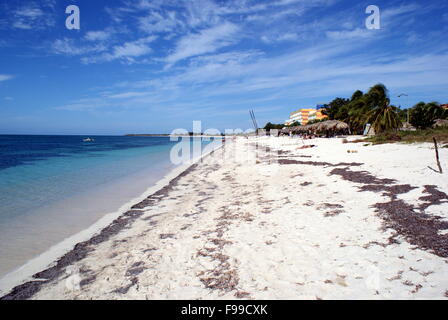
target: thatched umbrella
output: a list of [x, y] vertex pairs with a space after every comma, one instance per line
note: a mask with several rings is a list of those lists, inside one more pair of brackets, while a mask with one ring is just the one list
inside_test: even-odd
[[335, 120], [328, 120], [326, 121], [320, 122], [313, 125], [316, 132], [327, 132], [331, 131], [335, 132], [336, 131], [349, 130], [349, 125], [346, 123], [341, 121]]
[[290, 132], [294, 132], [294, 128], [296, 127], [290, 127], [285, 129], [287, 134], [292, 133]]
[[437, 119], [433, 122], [435, 122], [432, 127], [435, 128], [439, 127], [443, 127], [448, 126], [448, 120], [442, 119]]
[[323, 121], [325, 122], [319, 122], [315, 124], [315, 131], [318, 132], [322, 132], [328, 130], [328, 121]]
[[333, 130], [337, 130], [339, 131], [344, 130], [348, 130], [350, 128], [348, 124], [344, 122], [336, 120], [335, 119], [332, 125]]
[[310, 124], [306, 125], [307, 130], [314, 131], [316, 130], [316, 124]]
[[302, 127], [302, 132], [306, 132], [312, 130], [312, 125], [306, 125]]

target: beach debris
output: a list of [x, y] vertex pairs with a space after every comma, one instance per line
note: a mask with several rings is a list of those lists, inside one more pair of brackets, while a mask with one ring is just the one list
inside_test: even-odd
[[302, 165], [323, 166], [330, 167], [351, 166], [361, 166], [364, 164], [362, 163], [354, 163], [356, 162], [350, 163], [346, 163], [344, 162], [335, 164], [327, 162], [306, 161], [302, 161], [289, 159], [279, 159], [278, 162], [279, 164], [283, 165], [298, 164]]
[[113, 291], [113, 293], [126, 294], [132, 286], [133, 286], [138, 283], [138, 279], [139, 278], [135, 277], [131, 279], [130, 280], [130, 284], [127, 285], [123, 287], [118, 288]]
[[175, 236], [174, 234], [170, 233], [166, 234], [161, 234], [159, 235], [160, 239], [174, 238]]
[[141, 273], [146, 269], [144, 266], [144, 262], [140, 261], [135, 263], [126, 271], [126, 276], [135, 276]]
[[437, 189], [437, 186], [431, 185], [425, 185], [424, 188], [423, 193], [430, 194], [427, 196], [423, 196], [418, 199], [421, 201], [427, 202], [425, 203], [424, 203], [419, 206], [420, 210], [424, 211], [425, 210], [430, 206], [437, 205], [439, 205], [443, 203], [448, 203], [448, 195], [445, 193]]
[[324, 217], [331, 217], [336, 216], [344, 212], [344, 211], [340, 209], [344, 208], [343, 206], [339, 204], [323, 203], [317, 206], [318, 211], [319, 210], [326, 209], [325, 214], [324, 212]]
[[296, 148], [299, 149], [306, 149], [316, 147], [316, 145], [303, 145], [303, 146]]
[[433, 137], [433, 139], [435, 147], [436, 159], [439, 170], [439, 171], [442, 175], [443, 171], [440, 163], [439, 156], [437, 141], [435, 137]]
[[425, 186], [424, 193], [430, 194], [419, 199], [425, 202], [417, 208], [410, 204], [398, 199], [397, 195], [406, 193], [417, 187], [406, 185], [396, 185], [396, 180], [390, 179], [381, 179], [374, 176], [366, 171], [353, 171], [348, 168], [335, 168], [329, 174], [335, 174], [346, 180], [365, 185], [359, 187], [361, 192], [367, 191], [382, 192], [384, 196], [389, 196], [390, 201], [383, 203], [377, 203], [373, 206], [378, 214], [383, 220], [385, 229], [392, 229], [397, 232], [389, 238], [389, 244], [397, 243], [396, 237], [403, 236], [406, 241], [420, 249], [428, 251], [436, 255], [444, 258], [448, 258], [448, 235], [439, 232], [448, 229], [448, 222], [443, 220], [442, 217], [426, 214], [425, 211], [429, 206], [439, 205], [448, 201], [448, 195], [438, 190], [436, 186]]
[[250, 297], [250, 293], [243, 291], [238, 291], [235, 293], [235, 297], [240, 299], [244, 298], [248, 298]]

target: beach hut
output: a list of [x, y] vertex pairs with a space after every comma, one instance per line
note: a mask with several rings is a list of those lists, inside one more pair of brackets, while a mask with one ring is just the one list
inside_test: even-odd
[[437, 119], [433, 121], [435, 122], [434, 123], [432, 127], [434, 128], [441, 127], [448, 127], [448, 120], [442, 119]]

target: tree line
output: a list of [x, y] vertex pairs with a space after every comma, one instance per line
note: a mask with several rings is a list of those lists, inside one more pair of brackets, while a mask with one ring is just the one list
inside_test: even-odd
[[[315, 122], [330, 120], [338, 120], [346, 122], [350, 127], [353, 134], [362, 134], [366, 125], [371, 124], [376, 133], [396, 130], [402, 127], [403, 123], [407, 121], [408, 115], [410, 124], [419, 129], [424, 129], [432, 126], [435, 119], [448, 119], [448, 110], [441, 107], [439, 103], [435, 102], [426, 103], [421, 101], [411, 108], [407, 109], [402, 109], [391, 104], [389, 94], [386, 86], [380, 83], [373, 86], [365, 93], [359, 90], [355, 91], [349, 99], [340, 97], [336, 98], [326, 105], [322, 112], [329, 119], [317, 120]], [[273, 124], [268, 122], [264, 129], [268, 130], [273, 129], [281, 129], [287, 126], [283, 124]], [[300, 125], [300, 123], [296, 122], [289, 126], [295, 126]]]
[[396, 130], [402, 127], [402, 124], [407, 121], [408, 113], [410, 124], [419, 129], [424, 129], [430, 127], [436, 119], [448, 119], [448, 110], [441, 107], [439, 103], [435, 102], [428, 103], [420, 102], [413, 107], [408, 109], [402, 109], [390, 104], [390, 100], [387, 88], [382, 84], [377, 84], [369, 89], [367, 93], [358, 90], [353, 93], [350, 99], [342, 98], [337, 98], [330, 102], [322, 112], [327, 115], [330, 120], [339, 120], [348, 123], [353, 133], [361, 134], [366, 126], [369, 122], [377, 133]]

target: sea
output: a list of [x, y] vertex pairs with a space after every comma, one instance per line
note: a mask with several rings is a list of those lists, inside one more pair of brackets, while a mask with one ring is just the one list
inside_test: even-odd
[[[85, 141], [87, 136], [0, 135], [0, 278], [21, 266], [65, 239], [86, 229], [107, 214], [118, 210], [125, 204], [139, 197], [179, 165], [170, 161], [170, 151], [178, 143], [165, 136], [158, 137], [126, 136], [89, 136], [93, 141]], [[200, 140], [199, 144], [203, 150], [209, 142]], [[191, 140], [200, 138], [182, 138]]]

